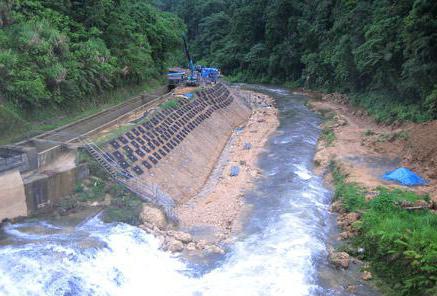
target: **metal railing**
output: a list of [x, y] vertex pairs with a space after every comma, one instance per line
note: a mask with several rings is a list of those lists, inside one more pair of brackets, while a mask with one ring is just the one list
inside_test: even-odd
[[96, 144], [85, 138], [80, 138], [80, 141], [88, 152], [112, 178], [117, 183], [125, 187], [143, 200], [143, 201], [151, 203], [158, 207], [162, 208], [168, 219], [174, 223], [179, 222], [174, 211], [175, 203], [173, 199], [167, 194], [160, 190], [156, 184], [149, 184], [143, 179], [138, 176], [133, 176], [125, 170], [119, 166], [116, 160], [106, 153], [99, 147]]

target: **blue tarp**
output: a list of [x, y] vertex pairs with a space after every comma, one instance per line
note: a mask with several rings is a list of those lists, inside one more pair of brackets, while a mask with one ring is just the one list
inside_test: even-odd
[[240, 168], [237, 166], [233, 166], [232, 165], [231, 170], [230, 176], [235, 177], [233, 176], [238, 176], [240, 171]]
[[426, 185], [427, 181], [409, 169], [404, 167], [402, 167], [393, 171], [386, 173], [383, 177], [384, 180], [397, 182], [403, 185], [408, 186], [413, 186]]
[[251, 144], [247, 142], [245, 142], [243, 146], [244, 149], [246, 150], [250, 150], [252, 148], [252, 144]]
[[193, 98], [193, 94], [191, 93], [182, 94], [188, 98], [188, 99], [192, 99]]
[[201, 72], [201, 76], [205, 79], [210, 79], [212, 81], [216, 81], [218, 78], [219, 74], [219, 70], [215, 68], [202, 68]]

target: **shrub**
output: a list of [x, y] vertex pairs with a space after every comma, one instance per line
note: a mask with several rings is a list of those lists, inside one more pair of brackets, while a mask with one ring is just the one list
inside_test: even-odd
[[363, 190], [357, 185], [346, 182], [346, 177], [334, 162], [330, 162], [330, 166], [335, 185], [335, 198], [340, 199], [346, 210], [365, 212], [360, 220], [352, 226], [359, 231], [359, 235], [354, 238], [354, 244], [365, 248], [365, 259], [371, 262], [371, 266], [375, 273], [393, 288], [397, 295], [435, 295], [437, 282], [437, 231], [437, 216], [429, 210], [409, 211], [401, 208], [400, 204], [404, 201], [413, 202], [419, 200], [429, 200], [429, 196], [421, 196], [409, 191], [399, 190], [390, 190], [379, 186], [377, 196], [367, 203], [365, 199]]
[[356, 106], [365, 108], [372, 117], [379, 123], [390, 124], [396, 121], [404, 121], [421, 122], [433, 119], [421, 104], [415, 103], [410, 103], [406, 101], [401, 101], [392, 97], [391, 95], [371, 93], [366, 93], [364, 94], [355, 94], [350, 96], [352, 103]]
[[427, 96], [425, 101], [425, 105], [429, 114], [433, 119], [437, 119], [437, 84], [433, 86], [435, 87], [434, 88], [430, 95]]
[[334, 181], [335, 187], [335, 198], [341, 200], [344, 206], [347, 211], [356, 211], [365, 208], [366, 204], [364, 195], [363, 191], [357, 184], [351, 183], [346, 182], [346, 177], [343, 173], [333, 161], [330, 165]]
[[115, 222], [120, 222], [129, 224], [134, 225], [140, 225], [140, 215], [142, 208], [142, 203], [140, 199], [132, 194], [126, 192], [121, 195], [116, 196], [112, 199], [111, 204], [105, 211], [103, 217], [104, 222], [110, 223]]
[[324, 129], [323, 127], [320, 138], [326, 142], [327, 144], [327, 146], [332, 146], [336, 138], [335, 134], [332, 128], [325, 127]]
[[437, 216], [427, 210], [420, 212], [409, 212], [393, 206], [393, 198], [390, 193], [376, 197], [370, 210], [365, 213], [362, 219], [361, 235], [360, 242], [366, 248], [366, 258], [372, 262], [372, 266], [379, 276], [387, 282], [402, 295], [431, 295], [433, 287], [437, 284], [437, 235], [435, 230], [437, 226]]
[[173, 100], [169, 100], [164, 103], [160, 105], [161, 110], [162, 109], [177, 108], [179, 103], [178, 102], [176, 99], [171, 99]]

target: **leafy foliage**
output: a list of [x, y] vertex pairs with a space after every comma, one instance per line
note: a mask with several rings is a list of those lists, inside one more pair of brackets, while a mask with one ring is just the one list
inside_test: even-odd
[[171, 14], [159, 11], [150, 1], [136, 0], [73, 1], [37, 0], [7, 0], [0, 3], [0, 92], [4, 100], [22, 109], [35, 111], [54, 106], [67, 108], [75, 102], [91, 101], [94, 95], [128, 84], [137, 84], [143, 81], [159, 77], [168, 59], [180, 45], [180, 35], [184, 28], [181, 20]]
[[395, 190], [389, 190], [385, 188], [378, 188], [378, 193], [370, 202], [366, 202], [363, 190], [356, 185], [347, 182], [345, 176], [333, 162], [331, 166], [336, 190], [336, 198], [342, 202], [347, 211], [360, 211], [364, 213], [359, 223], [354, 224], [359, 231], [359, 235], [354, 239], [354, 243], [366, 250], [364, 258], [371, 262], [373, 270], [391, 286], [397, 292], [393, 295], [435, 295], [437, 280], [437, 234], [435, 230], [437, 226], [437, 216], [428, 209], [413, 212], [402, 209], [399, 205], [405, 202], [414, 202], [418, 200], [428, 200], [428, 196], [419, 196], [409, 191]]
[[[373, 114], [385, 123], [400, 120], [424, 121], [437, 118], [436, 107], [435, 83], [437, 74], [437, 2], [432, 0], [373, 1], [339, 0], [306, 1], [286, 0], [257, 0], [253, 1], [241, 0], [155, 0], [161, 8], [174, 12], [184, 20], [188, 28], [188, 34], [195, 59], [219, 66], [224, 74], [233, 76], [233, 80], [253, 82], [283, 83], [288, 81], [299, 82], [300, 86], [329, 91], [333, 90], [361, 94], [355, 98], [355, 103], [367, 107], [376, 103]], [[380, 96], [384, 98], [384, 104], [379, 104]], [[397, 109], [389, 115], [391, 107]]]
[[140, 199], [136, 196], [127, 191], [126, 189], [118, 185], [114, 185], [111, 189], [111, 193], [113, 197], [111, 201], [111, 205], [106, 209], [103, 216], [103, 220], [108, 223], [115, 222], [120, 222], [129, 224], [134, 225], [140, 225], [140, 215], [142, 208], [142, 203]]

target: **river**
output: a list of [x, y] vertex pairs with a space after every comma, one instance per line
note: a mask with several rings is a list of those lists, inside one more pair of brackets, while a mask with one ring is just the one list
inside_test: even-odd
[[[97, 215], [76, 225], [62, 225], [47, 221], [34, 220], [24, 223], [5, 226], [0, 237], [0, 295], [194, 295], [349, 295], [344, 288], [353, 281], [347, 272], [332, 269], [327, 262], [327, 245], [332, 242], [335, 234], [335, 218], [328, 210], [332, 192], [324, 186], [322, 178], [313, 173], [313, 158], [319, 133], [320, 118], [304, 106], [305, 98], [281, 88], [252, 86], [257, 90], [274, 96], [280, 113], [280, 125], [277, 131], [270, 139], [259, 161], [263, 176], [257, 180], [255, 189], [245, 195], [248, 202], [254, 207], [245, 224], [243, 231], [232, 245], [227, 246], [227, 254], [204, 264], [190, 262], [183, 258], [159, 250], [159, 242], [152, 236], [135, 227], [123, 224], [104, 224]], [[372, 295], [371, 291], [362, 285], [357, 291], [357, 295]]]

